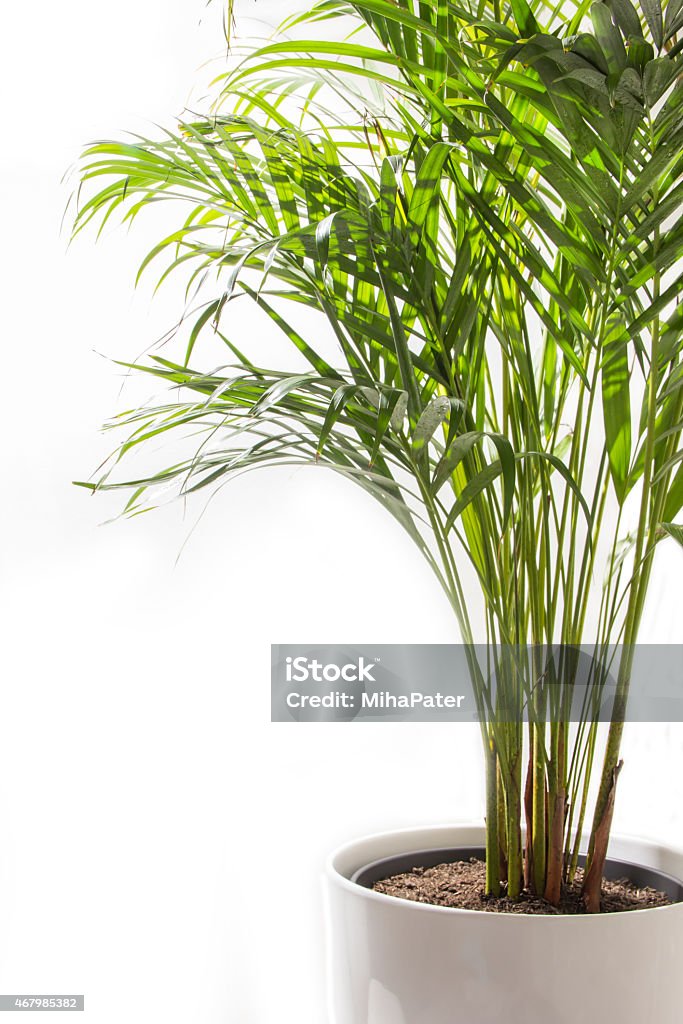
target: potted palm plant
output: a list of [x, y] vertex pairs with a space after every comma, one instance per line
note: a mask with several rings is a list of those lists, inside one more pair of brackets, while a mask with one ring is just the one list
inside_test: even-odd
[[[683, 318], [678, 298], [682, 278], [683, 4], [681, 0], [547, 4], [542, 0], [321, 0], [286, 22], [276, 39], [238, 55], [219, 81], [215, 107], [154, 138], [98, 142], [84, 152], [75, 232], [123, 211], [125, 221], [163, 200], [176, 220], [140, 268], [163, 261], [162, 277], [184, 273], [189, 300], [179, 357], [160, 354], [134, 367], [166, 385], [169, 397], [122, 414], [113, 423], [127, 435], [92, 490], [127, 489], [127, 515], [149, 506], [163, 488], [184, 495], [217, 486], [246, 469], [285, 464], [327, 467], [359, 485], [401, 523], [428, 561], [451, 604], [462, 642], [529, 652], [531, 686], [521, 664], [499, 675], [495, 701], [520, 713], [501, 715], [476, 658], [469, 664], [479, 704], [487, 779], [486, 828], [430, 829], [370, 837], [339, 850], [328, 866], [333, 1004], [336, 1024], [489, 1024], [494, 1021], [679, 1021], [676, 962], [683, 937], [682, 888], [683, 854], [653, 844], [614, 840], [608, 849], [633, 658], [656, 551], [683, 533], [675, 521], [683, 503]], [[535, 652], [554, 644], [567, 652], [588, 643], [603, 670], [617, 647], [615, 702], [605, 737], [590, 710], [574, 725], [567, 711], [574, 681], [569, 658], [554, 689], [535, 663]], [[371, 887], [376, 878], [467, 858], [483, 847], [486, 865], [476, 910], [396, 898]], [[265, 369], [255, 348], [231, 337], [230, 309], [237, 297], [261, 309], [280, 333], [290, 368]], [[603, 880], [616, 874], [669, 893], [667, 906], [600, 914]], [[203, 440], [159, 471], [120, 476], [121, 462], [168, 432]], [[205, 341], [222, 346], [222, 366], [201, 369]], [[334, 41], [326, 40], [317, 23], [335, 24]]]

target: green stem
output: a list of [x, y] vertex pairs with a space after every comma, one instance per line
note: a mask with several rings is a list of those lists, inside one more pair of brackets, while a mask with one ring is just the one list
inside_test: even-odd
[[498, 766], [498, 761], [494, 743], [489, 733], [489, 741], [486, 756], [486, 893], [496, 897], [500, 896], [500, 856], [499, 817]]
[[506, 804], [507, 810], [507, 841], [508, 863], [508, 885], [507, 894], [510, 899], [515, 900], [519, 899], [522, 887], [522, 866], [521, 798], [520, 785], [513, 784], [507, 794]]

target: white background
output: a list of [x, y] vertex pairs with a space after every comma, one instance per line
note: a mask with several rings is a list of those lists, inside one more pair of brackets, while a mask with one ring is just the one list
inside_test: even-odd
[[[133, 294], [134, 268], [154, 235], [111, 230], [97, 247], [90, 236], [68, 250], [58, 225], [69, 190], [59, 180], [86, 141], [171, 120], [211, 77], [205, 61], [222, 53], [219, 4], [206, 10], [203, 0], [122, 0], [113, 4], [38, 1], [4, 6], [0, 68], [2, 324], [2, 674], [0, 735], [0, 992], [85, 993], [89, 1023], [318, 1024], [324, 1020], [321, 867], [326, 851], [348, 838], [379, 828], [482, 817], [483, 807], [478, 733], [468, 726], [301, 726], [268, 724], [270, 642], [447, 642], [455, 639], [449, 609], [430, 573], [399, 528], [351, 485], [321, 471], [271, 471], [241, 478], [215, 499], [175, 565], [200, 506], [185, 515], [179, 504], [129, 522], [101, 525], [119, 505], [72, 487], [71, 479], [87, 477], [112, 444], [97, 431], [102, 421], [131, 398], [107, 357], [133, 358], [175, 320], [181, 301], [171, 286], [152, 303], [149, 286]], [[683, 844], [683, 728], [639, 726], [628, 730], [616, 827]], [[671, 545], [656, 574], [643, 639], [680, 641], [681, 558]], [[290, 3], [243, 0], [237, 10], [270, 18], [290, 13]], [[235, 317], [231, 335], [255, 331]]]

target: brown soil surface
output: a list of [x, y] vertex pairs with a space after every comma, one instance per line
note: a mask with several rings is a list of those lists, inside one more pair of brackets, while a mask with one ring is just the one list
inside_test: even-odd
[[[372, 888], [376, 891], [412, 901], [446, 907], [501, 913], [534, 914], [581, 914], [586, 912], [581, 897], [582, 872], [579, 868], [575, 882], [563, 888], [561, 907], [557, 908], [525, 890], [517, 902], [503, 896], [496, 898], [485, 895], [485, 862], [473, 858], [467, 861], [438, 865], [427, 869], [416, 867], [410, 872], [398, 875], [376, 882]], [[626, 879], [615, 881], [603, 881], [601, 907], [603, 912], [618, 912], [671, 905], [672, 901], [667, 895], [651, 888], [638, 888]]]

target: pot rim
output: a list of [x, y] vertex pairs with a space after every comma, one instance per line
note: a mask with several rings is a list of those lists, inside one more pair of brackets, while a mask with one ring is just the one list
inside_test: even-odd
[[[412, 837], [423, 837], [446, 831], [455, 832], [460, 829], [476, 830], [483, 840], [486, 831], [480, 821], [471, 820], [439, 825], [426, 825], [387, 830], [362, 835], [339, 846], [328, 855], [325, 865], [325, 876], [334, 884], [356, 897], [401, 909], [408, 914], [426, 912], [451, 915], [467, 915], [491, 921], [491, 927], [497, 921], [530, 922], [520, 927], [529, 927], [542, 921], [572, 921], [593, 922], [587, 927], [599, 927], [598, 922], [607, 922], [619, 917], [658, 913], [674, 913], [683, 914], [683, 902], [657, 907], [648, 907], [635, 910], [614, 911], [606, 914], [543, 914], [489, 913], [479, 910], [451, 907], [445, 907], [408, 900], [369, 889], [350, 879], [337, 868], [336, 862], [362, 844], [404, 838], [409, 841]], [[619, 842], [633, 843], [659, 851], [664, 850], [683, 859], [683, 848], [633, 834], [617, 833], [610, 838]], [[359, 869], [377, 858], [370, 858], [358, 867]], [[402, 852], [410, 852], [412, 841]], [[627, 861], [635, 865], [637, 861]]]

